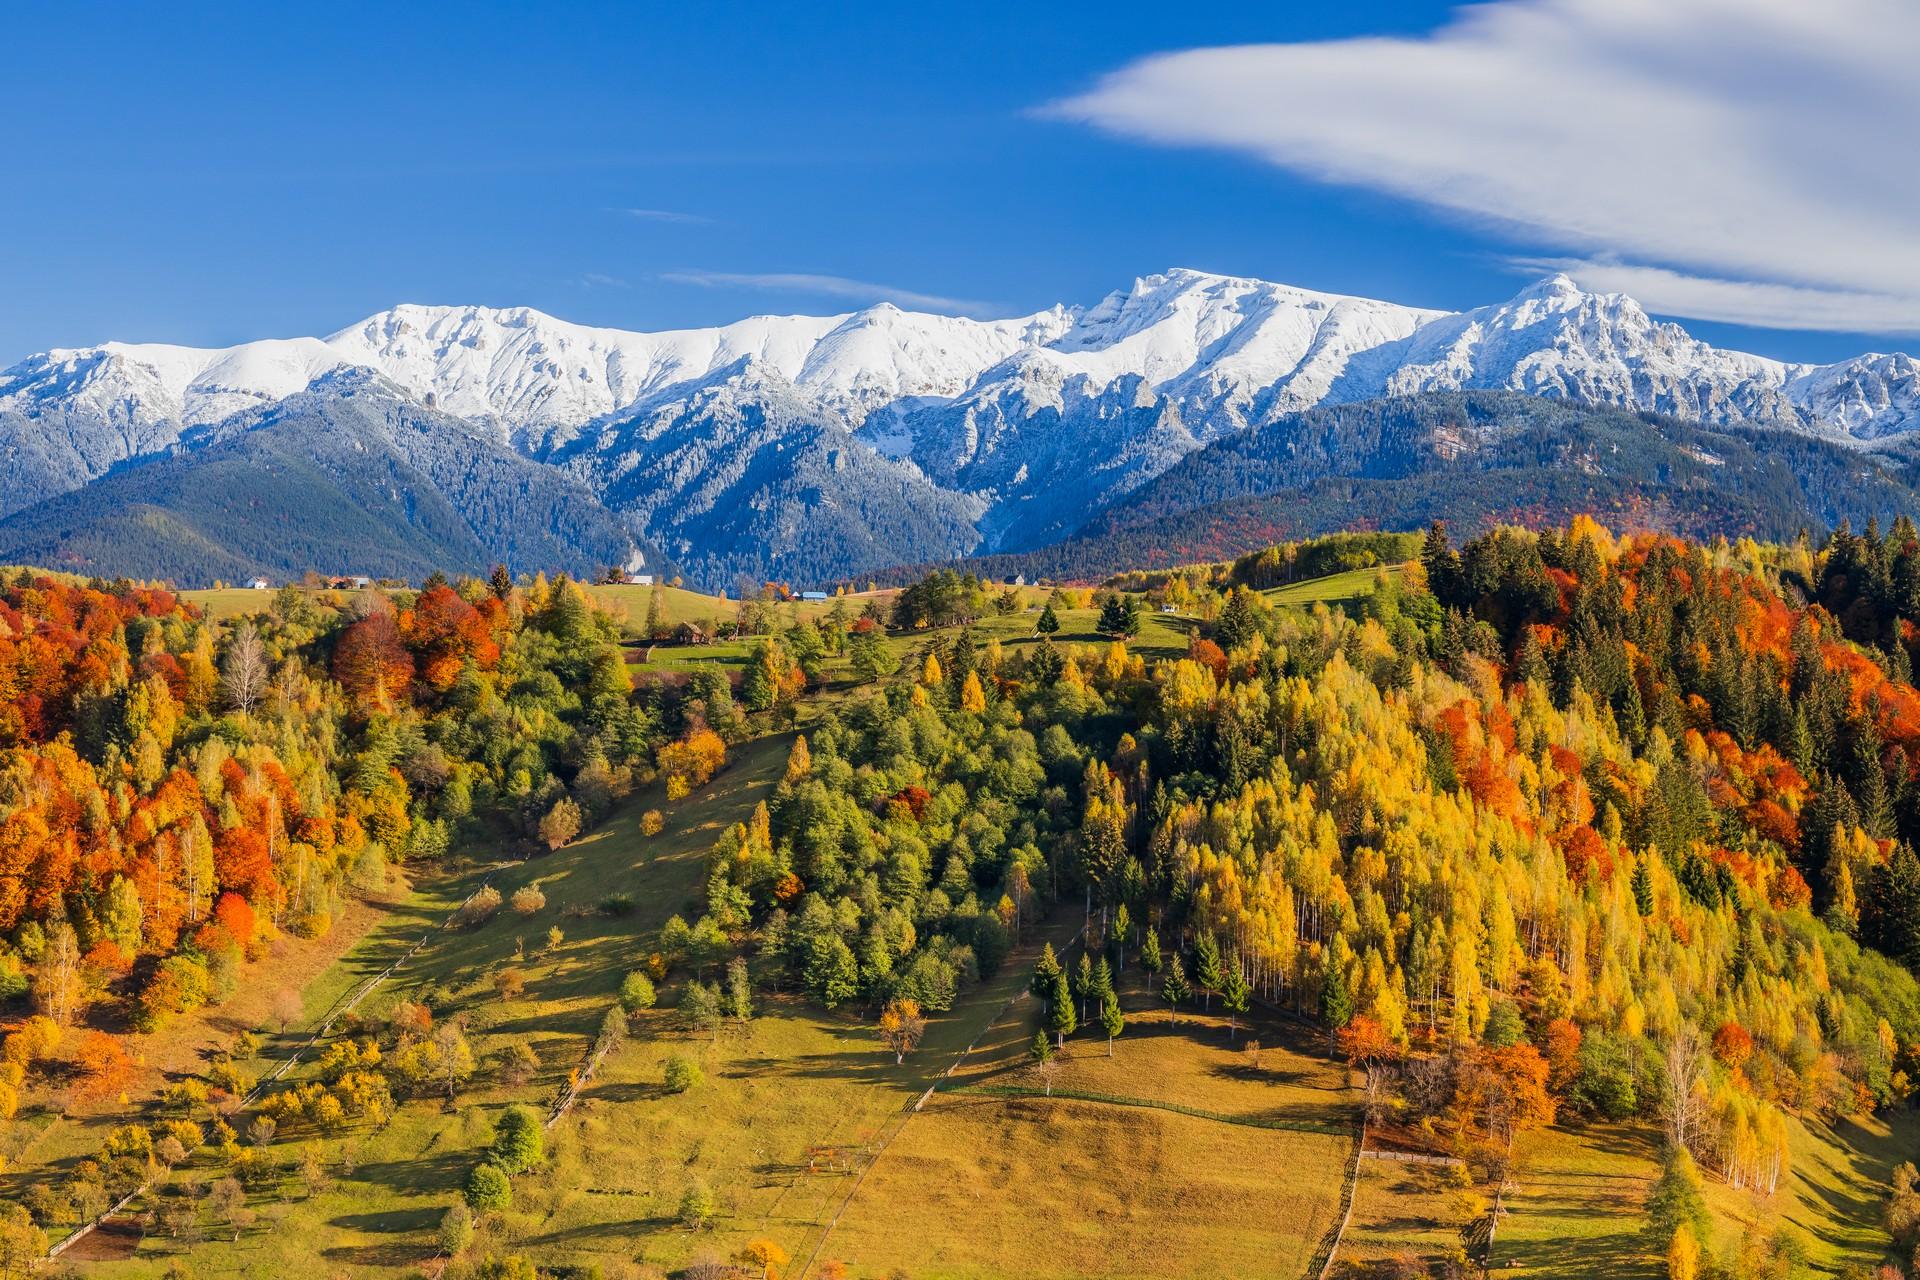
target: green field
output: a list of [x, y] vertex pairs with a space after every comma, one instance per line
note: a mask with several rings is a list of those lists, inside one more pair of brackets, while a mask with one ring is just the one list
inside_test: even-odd
[[[1603, 1267], [1606, 1275], [1654, 1278], [1665, 1274], [1664, 1265], [1644, 1239], [1644, 1201], [1659, 1172], [1660, 1146], [1657, 1132], [1643, 1125], [1557, 1127], [1525, 1137], [1493, 1254], [1495, 1265], [1542, 1275], [1562, 1275], [1575, 1264]], [[1836, 1272], [1846, 1265], [1877, 1266], [1887, 1245], [1878, 1220], [1895, 1163], [1920, 1156], [1920, 1116], [1902, 1111], [1891, 1116], [1843, 1122], [1835, 1129], [1790, 1118], [1790, 1168], [1779, 1190], [1771, 1197], [1731, 1188], [1707, 1175], [1706, 1194], [1717, 1224], [1714, 1248], [1721, 1251], [1735, 1244], [1750, 1225], [1765, 1231], [1783, 1224], [1795, 1231], [1815, 1265]]]
[[1406, 565], [1394, 565], [1383, 568], [1354, 569], [1273, 589], [1262, 593], [1273, 604], [1300, 607], [1321, 603], [1332, 605], [1351, 604], [1371, 594], [1382, 571], [1395, 578], [1405, 573]]

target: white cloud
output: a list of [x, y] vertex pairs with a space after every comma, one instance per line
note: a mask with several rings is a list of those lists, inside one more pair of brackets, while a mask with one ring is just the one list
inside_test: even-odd
[[994, 311], [994, 306], [987, 302], [924, 293], [832, 275], [801, 273], [748, 273], [720, 272], [688, 269], [662, 273], [660, 278], [671, 282], [711, 287], [729, 287], [809, 293], [864, 302], [889, 302], [904, 308], [965, 314], [972, 314]]
[[627, 289], [631, 287], [628, 281], [618, 277], [596, 272], [587, 272], [581, 278], [581, 283], [587, 287], [601, 287]]
[[1661, 268], [1592, 260], [1520, 258], [1511, 263], [1529, 273], [1564, 272], [1589, 291], [1626, 293], [1656, 313], [1711, 319], [1754, 326], [1855, 333], [1920, 334], [1920, 302], [1884, 293], [1824, 289], [1787, 284], [1707, 278]]
[[1124, 68], [1047, 112], [1153, 142], [1231, 148], [1321, 179], [1385, 191], [1501, 226], [1537, 245], [1578, 254], [1585, 279], [1634, 283], [1651, 309], [1752, 324], [1907, 332], [1920, 330], [1920, 172], [1909, 141], [1920, 116], [1920, 5], [1900, 0], [1505, 0], [1459, 9], [1448, 25], [1428, 36], [1201, 49], [1149, 57]]
[[696, 225], [710, 224], [712, 220], [705, 216], [677, 211], [645, 208], [634, 208], [628, 207], [617, 211], [638, 220], [677, 224]]

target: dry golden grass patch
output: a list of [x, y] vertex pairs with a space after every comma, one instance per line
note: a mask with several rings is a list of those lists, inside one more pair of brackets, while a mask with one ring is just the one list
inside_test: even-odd
[[1257, 1129], [1152, 1109], [1071, 1100], [942, 1094], [907, 1124], [861, 1185], [821, 1256], [846, 1260], [855, 1275], [887, 1275], [897, 1268], [921, 1280], [948, 1277], [1204, 1277], [1300, 1274], [1334, 1222], [1349, 1140], [1327, 1135]]
[[1460, 1232], [1465, 1225], [1456, 1197], [1460, 1194], [1448, 1177], [1448, 1168], [1371, 1159], [1360, 1162], [1353, 1212], [1336, 1259], [1342, 1264], [1371, 1262], [1410, 1254], [1432, 1264], [1462, 1244]]

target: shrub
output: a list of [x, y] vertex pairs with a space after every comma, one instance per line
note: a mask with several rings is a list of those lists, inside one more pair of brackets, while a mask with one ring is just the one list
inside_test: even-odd
[[643, 836], [651, 837], [658, 835], [664, 828], [664, 817], [661, 811], [657, 809], [649, 809], [642, 814], [640, 821], [640, 830]]
[[501, 907], [503, 900], [499, 891], [488, 884], [479, 889], [461, 909], [458, 915], [458, 923], [464, 926], [474, 926], [485, 922], [493, 917]]
[[540, 821], [538, 830], [541, 839], [551, 849], [557, 849], [567, 844], [577, 836], [583, 827], [583, 815], [577, 804], [569, 797], [563, 795]]
[[530, 916], [542, 910], [546, 904], [546, 898], [542, 890], [536, 886], [530, 885], [517, 890], [511, 898], [512, 909], [520, 916]]
[[497, 1059], [500, 1078], [508, 1084], [523, 1084], [532, 1078], [539, 1068], [539, 1059], [532, 1049], [523, 1042], [516, 1041], [501, 1051]]
[[683, 1224], [692, 1229], [701, 1229], [709, 1225], [717, 1213], [717, 1205], [712, 1194], [703, 1184], [696, 1183], [688, 1188], [681, 1201], [679, 1215]]
[[703, 1077], [698, 1064], [689, 1058], [676, 1055], [666, 1062], [664, 1074], [664, 1085], [670, 1093], [679, 1094], [698, 1086], [702, 1081]]
[[456, 1256], [470, 1244], [474, 1235], [473, 1213], [465, 1202], [456, 1202], [443, 1215], [438, 1230], [438, 1238], [442, 1250], [450, 1256]]
[[635, 900], [627, 893], [613, 893], [602, 899], [600, 906], [602, 911], [609, 916], [622, 917], [629, 915], [635, 910]]
[[539, 1164], [544, 1158], [544, 1134], [540, 1116], [530, 1106], [516, 1105], [508, 1108], [499, 1121], [494, 1141], [490, 1149], [489, 1159], [510, 1174], [522, 1172]]
[[503, 1211], [511, 1205], [511, 1187], [507, 1174], [493, 1163], [481, 1163], [472, 1170], [467, 1181], [464, 1196], [467, 1205], [478, 1212]]
[[626, 976], [621, 986], [619, 997], [622, 1008], [630, 1014], [654, 1007], [657, 995], [653, 982], [645, 973], [635, 971]]

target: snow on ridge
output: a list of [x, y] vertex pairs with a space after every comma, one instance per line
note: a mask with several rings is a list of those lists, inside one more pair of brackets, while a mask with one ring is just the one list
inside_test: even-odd
[[1709, 420], [1775, 420], [1864, 442], [1920, 427], [1920, 371], [1910, 357], [1869, 355], [1826, 366], [1793, 364], [1711, 347], [1676, 325], [1656, 322], [1627, 295], [1585, 293], [1566, 275], [1546, 276], [1504, 302], [1464, 312], [1447, 312], [1181, 268], [1139, 278], [1086, 309], [1059, 306], [1027, 316], [988, 321], [904, 311], [890, 304], [829, 316], [755, 316], [725, 326], [646, 333], [573, 324], [529, 308], [395, 306], [323, 338], [271, 339], [218, 350], [123, 342], [45, 352], [0, 373], [0, 407], [66, 407], [134, 425], [184, 428], [287, 397], [340, 366], [373, 368], [427, 404], [507, 432], [582, 426], [737, 367], [780, 378], [856, 423], [880, 405], [925, 400], [1058, 407], [1064, 394], [1100, 395], [1135, 378], [1210, 432], [1236, 425], [1253, 413], [1304, 408], [1323, 401], [1464, 387], [1499, 387], [1630, 405]]

